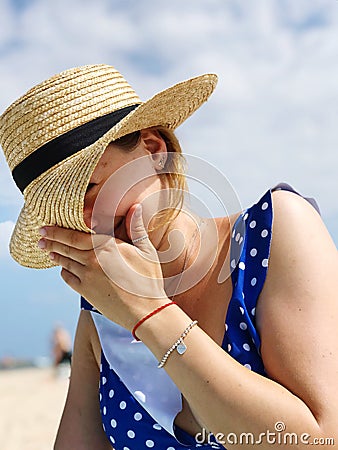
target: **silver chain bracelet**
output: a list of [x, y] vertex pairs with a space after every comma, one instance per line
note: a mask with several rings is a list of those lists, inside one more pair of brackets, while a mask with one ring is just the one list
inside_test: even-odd
[[164, 355], [161, 360], [158, 364], [157, 368], [163, 368], [172, 352], [176, 349], [178, 353], [180, 355], [184, 354], [187, 349], [187, 347], [183, 341], [184, 341], [184, 339], [194, 326], [197, 325], [198, 321], [196, 320], [192, 322], [191, 322], [183, 332], [177, 340], [168, 350]]

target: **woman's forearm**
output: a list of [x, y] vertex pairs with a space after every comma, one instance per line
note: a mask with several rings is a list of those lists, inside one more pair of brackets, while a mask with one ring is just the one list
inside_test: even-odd
[[[184, 340], [188, 350], [181, 356], [175, 350], [168, 359], [165, 369], [189, 403], [192, 410], [204, 426], [220, 439], [235, 435], [239, 438], [242, 433], [248, 433], [257, 441], [261, 440], [260, 448], [265, 449], [275, 448], [271, 433], [269, 443], [263, 433], [274, 432], [278, 435], [276, 428], [283, 426], [276, 423], [282, 423], [286, 426], [285, 433], [296, 433], [298, 441], [298, 448], [305, 448], [306, 438], [301, 442], [301, 435], [309, 434], [308, 443], [315, 437], [329, 437], [328, 432], [333, 437], [328, 425], [314, 414], [304, 402], [278, 383], [251, 371], [244, 367], [225, 352], [200, 328], [194, 327]], [[138, 335], [159, 360], [192, 320], [176, 306], [148, 320], [139, 328]], [[225, 441], [227, 448], [243, 448], [243, 442], [237, 446]]]
[[92, 335], [96, 332], [89, 311], [82, 311], [78, 323], [75, 340], [69, 389], [64, 409], [54, 445], [53, 450], [68, 450], [72, 449], [77, 450], [111, 450], [112, 448], [103, 430], [101, 423], [98, 388], [99, 380], [99, 369], [93, 352], [92, 341]]

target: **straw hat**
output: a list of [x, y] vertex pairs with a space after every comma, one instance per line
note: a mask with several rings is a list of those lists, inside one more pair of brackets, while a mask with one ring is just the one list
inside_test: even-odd
[[24, 266], [35, 268], [47, 268], [55, 265], [44, 252], [38, 249], [37, 243], [40, 238], [38, 231], [43, 225], [54, 225], [88, 232], [92, 232], [85, 224], [83, 216], [84, 198], [91, 175], [105, 149], [109, 143], [134, 131], [154, 126], [165, 126], [173, 130], [185, 120], [206, 101], [216, 86], [217, 76], [213, 74], [207, 74], [181, 82], [159, 93], [146, 102], [142, 102], [135, 92], [116, 69], [107, 65], [89, 65], [65, 71], [35, 86], [11, 105], [0, 117], [0, 141], [15, 182], [23, 194], [25, 202], [18, 219], [10, 243], [10, 253], [17, 262]]

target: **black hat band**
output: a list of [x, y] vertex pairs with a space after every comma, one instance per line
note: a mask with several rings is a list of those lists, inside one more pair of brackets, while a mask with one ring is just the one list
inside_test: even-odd
[[35, 179], [52, 167], [72, 155], [94, 143], [138, 106], [140, 104], [136, 104], [121, 109], [97, 118], [89, 122], [79, 126], [61, 135], [37, 149], [15, 167], [12, 172], [13, 179], [21, 192]]

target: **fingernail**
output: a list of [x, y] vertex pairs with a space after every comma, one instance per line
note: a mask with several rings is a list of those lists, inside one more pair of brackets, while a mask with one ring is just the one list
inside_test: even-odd
[[46, 241], [44, 239], [40, 239], [38, 242], [38, 244], [37, 244], [40, 249], [45, 249], [46, 247]]
[[52, 261], [53, 260], [55, 259], [55, 255], [52, 251], [49, 255], [49, 257]]
[[135, 215], [139, 217], [142, 213], [142, 205], [140, 204], [138, 204], [135, 209], [134, 214], [135, 212]]
[[40, 235], [45, 237], [47, 234], [47, 232], [45, 228], [41, 228], [40, 227], [39, 232]]

